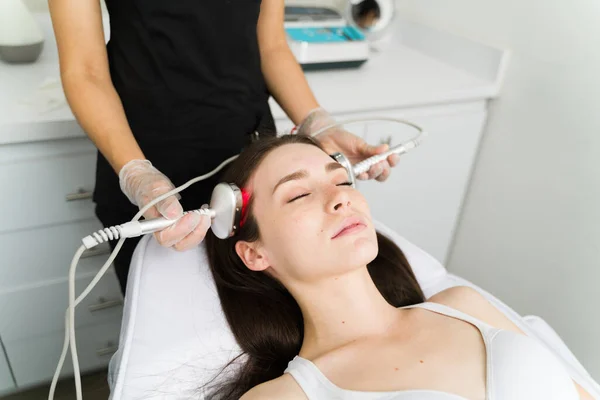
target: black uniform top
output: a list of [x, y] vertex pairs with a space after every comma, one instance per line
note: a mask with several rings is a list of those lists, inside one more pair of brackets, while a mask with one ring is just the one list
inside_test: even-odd
[[[258, 129], [275, 131], [267, 102], [268, 94], [261, 71], [256, 29], [261, 0], [106, 0], [110, 20], [111, 34], [107, 49], [112, 81], [121, 99], [129, 123], [135, 137], [148, 159], [177, 185], [197, 175], [208, 172], [226, 158], [239, 152], [248, 142], [249, 134]], [[129, 203], [118, 187], [118, 177], [99, 153], [94, 198], [98, 204], [114, 205]]]

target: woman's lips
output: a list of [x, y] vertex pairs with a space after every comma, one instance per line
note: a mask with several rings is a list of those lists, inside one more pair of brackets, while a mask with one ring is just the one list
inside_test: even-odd
[[339, 238], [339, 237], [356, 233], [364, 229], [366, 226], [365, 224], [358, 222], [359, 223], [354, 223], [345, 228], [332, 238], [333, 239]]

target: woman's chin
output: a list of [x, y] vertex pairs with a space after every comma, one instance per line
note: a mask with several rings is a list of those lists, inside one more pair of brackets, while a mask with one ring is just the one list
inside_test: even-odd
[[378, 253], [378, 248], [377, 241], [363, 235], [362, 237], [357, 237], [349, 242], [346, 246], [342, 246], [340, 257], [345, 258], [354, 263], [361, 265], [366, 265], [375, 259]]

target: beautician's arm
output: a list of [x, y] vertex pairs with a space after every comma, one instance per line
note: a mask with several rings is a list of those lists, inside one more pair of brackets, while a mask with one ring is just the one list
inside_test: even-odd
[[[120, 181], [122, 190], [132, 202], [142, 208], [154, 197], [166, 193], [175, 187], [168, 179], [148, 163], [138, 161], [146, 158], [134, 137], [129, 125], [120, 99], [112, 83], [110, 75], [102, 22], [102, 14], [99, 0], [48, 0], [59, 53], [61, 78], [64, 90], [71, 109], [80, 125], [108, 161], [116, 173], [123, 172]], [[198, 218], [190, 214], [184, 216], [168, 228], [154, 234], [160, 244], [178, 250], [185, 250], [195, 246], [203, 239], [211, 221], [206, 217]], [[176, 219], [183, 215], [183, 210], [176, 196], [170, 196], [148, 209], [144, 214], [145, 218], [155, 218], [160, 216]]]
[[117, 172], [130, 160], [145, 158], [130, 129], [119, 97], [112, 83], [109, 71], [102, 20], [101, 6], [99, 0], [49, 0], [49, 6], [59, 53], [61, 79], [68, 102], [80, 125]]
[[[431, 297], [429, 301], [440, 303], [461, 311], [497, 328], [513, 331], [525, 335], [516, 325], [475, 290], [469, 287], [460, 286], [447, 289]], [[578, 384], [574, 382], [581, 400], [593, 400], [590, 394], [586, 391]]]
[[294, 124], [298, 125], [309, 112], [319, 106], [307, 82], [303, 72], [287, 43], [284, 28], [284, 0], [262, 0], [257, 32], [261, 58], [262, 71], [269, 91]]

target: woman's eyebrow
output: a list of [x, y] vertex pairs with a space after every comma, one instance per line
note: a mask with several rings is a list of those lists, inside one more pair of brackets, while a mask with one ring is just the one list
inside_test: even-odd
[[307, 177], [309, 173], [305, 170], [299, 170], [283, 177], [275, 186], [273, 190], [273, 194], [274, 194], [277, 188], [284, 183], [289, 182], [287, 181], [302, 179]]
[[[303, 179], [309, 176], [307, 170], [303, 170], [299, 170], [292, 173], [283, 177], [275, 186], [273, 190], [273, 194], [280, 185], [289, 181]], [[336, 170], [340, 168], [345, 168], [339, 163], [334, 161], [330, 163], [326, 164], [325, 169], [326, 172], [330, 172]]]

